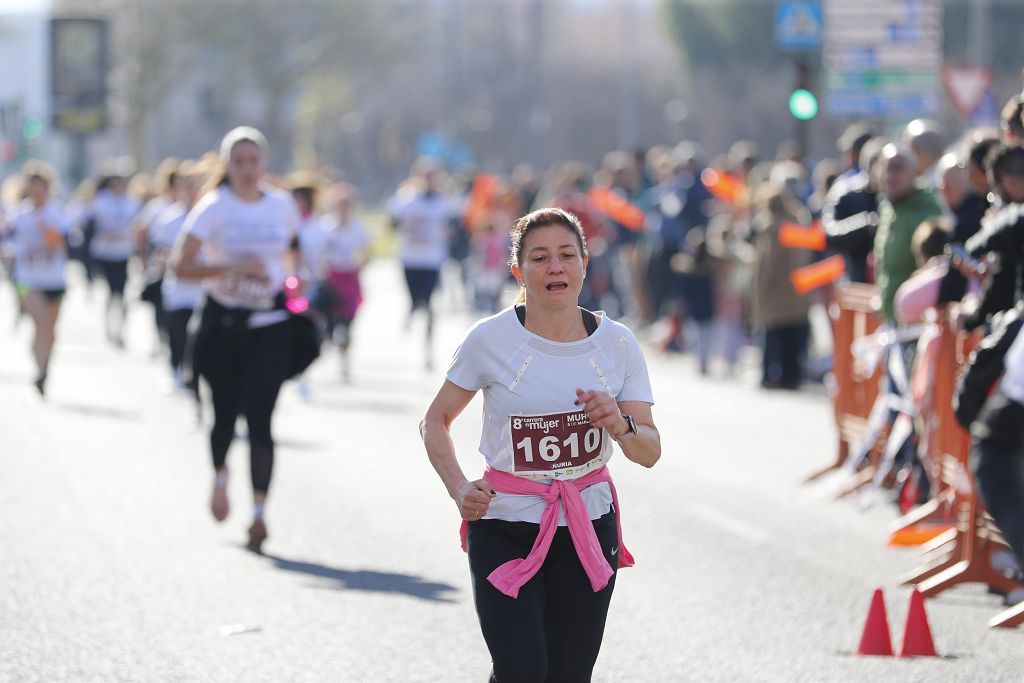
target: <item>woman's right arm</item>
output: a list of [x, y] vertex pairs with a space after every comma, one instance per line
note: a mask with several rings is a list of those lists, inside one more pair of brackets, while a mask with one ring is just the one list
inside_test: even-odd
[[202, 245], [202, 241], [195, 237], [183, 233], [177, 241], [174, 248], [168, 265], [179, 279], [188, 280], [194, 280], [219, 276], [231, 269], [225, 265], [205, 265], [200, 263], [198, 258], [200, 249]]
[[265, 276], [266, 270], [262, 262], [256, 257], [251, 257], [233, 264], [207, 265], [200, 262], [198, 257], [203, 242], [195, 236], [183, 233], [176, 243], [168, 265], [179, 279], [188, 280], [200, 280], [205, 278], [216, 277], [230, 272], [257, 277]]
[[442, 480], [464, 519], [480, 519], [486, 512], [490, 501], [495, 494], [486, 480], [469, 481], [459, 465], [450, 433], [450, 427], [455, 418], [462, 412], [472, 399], [476, 392], [463, 389], [447, 379], [432, 402], [420, 424], [420, 432], [430, 462]]

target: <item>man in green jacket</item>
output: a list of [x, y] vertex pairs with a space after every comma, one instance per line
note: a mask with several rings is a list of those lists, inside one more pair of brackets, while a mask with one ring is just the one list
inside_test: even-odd
[[895, 294], [899, 286], [906, 281], [916, 268], [916, 263], [912, 248], [912, 236], [922, 221], [943, 215], [943, 211], [935, 196], [916, 182], [916, 159], [912, 151], [890, 144], [883, 148], [881, 166], [882, 184], [885, 197], [879, 207], [879, 221], [874, 243], [875, 279], [881, 295], [882, 311], [885, 318], [891, 321], [895, 319], [893, 304]]

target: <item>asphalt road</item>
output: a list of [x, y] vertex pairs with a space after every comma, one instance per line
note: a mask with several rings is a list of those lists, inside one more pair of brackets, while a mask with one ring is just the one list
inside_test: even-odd
[[[339, 380], [337, 359], [328, 354], [312, 369], [309, 400], [287, 385], [274, 422], [279, 449], [268, 514], [270, 537], [261, 558], [242, 549], [250, 508], [246, 443], [239, 438], [230, 455], [232, 516], [219, 526], [207, 510], [211, 474], [206, 439], [187, 400], [166, 392], [165, 360], [153, 358], [149, 311], [133, 307], [126, 351], [107, 347], [100, 324], [101, 288], [89, 300], [77, 279], [64, 308], [48, 397], [42, 402], [30, 385], [29, 324], [14, 330], [14, 299], [9, 285], [0, 286], [0, 681], [484, 681], [490, 664], [475, 619], [467, 565], [457, 541], [458, 515], [422, 451], [416, 424], [442, 377], [445, 361], [473, 317], [442, 296], [435, 371], [424, 372], [418, 321], [406, 333], [404, 292], [396, 265], [384, 260], [367, 272], [367, 302], [355, 331], [354, 374], [350, 385]], [[927, 603], [940, 659], [910, 660], [853, 657], [873, 588], [884, 586], [897, 647], [909, 595], [894, 579], [917, 563], [915, 553], [884, 548], [885, 526], [895, 515], [888, 504], [862, 510], [850, 501], [833, 502], [797, 485], [802, 475], [831, 457], [835, 433], [823, 391], [761, 394], [748, 381], [700, 378], [689, 358], [648, 355], [665, 453], [656, 468], [647, 471], [619, 457], [612, 464], [621, 497], [625, 540], [638, 562], [619, 576], [595, 681], [700, 681], [1021, 680], [1024, 633], [988, 630], [985, 623], [1001, 607], [982, 587], [960, 587]], [[478, 473], [479, 402], [472, 404], [453, 430], [467, 473]]]

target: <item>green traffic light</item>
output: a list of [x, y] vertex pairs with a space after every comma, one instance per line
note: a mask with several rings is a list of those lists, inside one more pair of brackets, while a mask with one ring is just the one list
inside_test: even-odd
[[819, 108], [817, 97], [812, 92], [801, 88], [793, 91], [789, 98], [789, 110], [792, 116], [797, 119], [806, 121], [812, 119], [817, 115]]
[[30, 141], [36, 139], [42, 134], [43, 128], [43, 124], [40, 118], [36, 117], [30, 117], [24, 121], [22, 128], [22, 135], [25, 140]]

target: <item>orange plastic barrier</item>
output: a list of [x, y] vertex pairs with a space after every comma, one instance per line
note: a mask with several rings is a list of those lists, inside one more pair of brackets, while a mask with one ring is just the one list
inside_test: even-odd
[[[879, 292], [873, 285], [849, 283], [835, 288], [835, 302], [828, 308], [833, 327], [834, 347], [833, 376], [833, 399], [838, 438], [838, 447], [835, 461], [806, 477], [808, 483], [843, 466], [853, 448], [867, 437], [867, 421], [878, 395], [881, 376], [881, 366], [868, 375], [868, 368], [854, 357], [851, 350], [855, 340], [873, 334], [881, 324], [874, 301]], [[874, 474], [874, 464], [886, 439], [880, 438], [873, 447], [869, 466], [858, 474], [855, 486], [871, 481]]]
[[797, 293], [803, 295], [809, 292], [834, 282], [840, 278], [845, 272], [845, 261], [841, 255], [835, 255], [817, 262], [792, 271], [789, 277]]
[[718, 169], [706, 168], [701, 172], [701, 181], [713, 196], [721, 200], [731, 203], [735, 203], [741, 194], [742, 188], [742, 183], [734, 176], [722, 170]]
[[780, 244], [784, 247], [810, 250], [815, 251], [823, 251], [826, 247], [826, 235], [817, 221], [810, 227], [788, 222], [782, 224], [779, 237]]
[[588, 198], [595, 207], [611, 219], [630, 230], [636, 232], [643, 230], [646, 216], [642, 210], [617, 193], [605, 187], [593, 187], [588, 193]]
[[[944, 320], [935, 374], [934, 399], [929, 417], [936, 421], [932, 443], [925, 457], [937, 495], [915, 516], [925, 519], [951, 513], [954, 527], [925, 545], [921, 566], [900, 579], [907, 585], [915, 585], [925, 597], [932, 597], [954, 586], [966, 583], [981, 583], [1007, 593], [1020, 585], [991, 566], [991, 556], [994, 551], [1006, 549], [1005, 542], [985, 511], [974, 485], [969, 464], [970, 436], [957, 422], [952, 411], [952, 400], [957, 378], [968, 359], [970, 352], [980, 340], [977, 336], [959, 332], [948, 322]], [[1003, 617], [995, 626], [1013, 626], [1024, 622], [1024, 607], [1020, 615]], [[904, 518], [904, 525], [912, 521]]]

